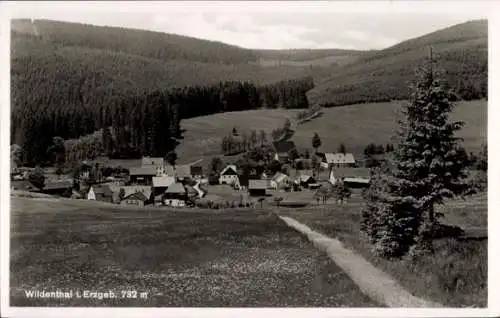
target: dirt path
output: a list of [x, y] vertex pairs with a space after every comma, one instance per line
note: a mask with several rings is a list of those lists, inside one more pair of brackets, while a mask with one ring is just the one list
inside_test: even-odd
[[360, 290], [376, 302], [387, 305], [389, 307], [444, 307], [440, 304], [418, 298], [409, 293], [388, 275], [375, 267], [370, 263], [360, 256], [348, 249], [344, 248], [341, 242], [314, 231], [307, 226], [291, 218], [279, 216], [289, 226], [307, 236], [310, 241], [320, 250], [325, 251], [332, 260], [359, 286]]

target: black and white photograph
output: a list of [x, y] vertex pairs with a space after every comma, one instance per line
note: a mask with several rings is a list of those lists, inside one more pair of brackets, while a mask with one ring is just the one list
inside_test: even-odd
[[192, 2], [186, 1], [132, 2], [60, 2], [4, 2], [5, 17], [1, 32], [7, 38], [1, 84], [7, 105], [2, 105], [2, 248], [2, 306], [36, 317], [43, 310], [114, 308], [121, 310], [144, 308], [138, 316], [148, 315], [148, 308], [297, 308], [365, 308], [365, 316], [390, 308], [480, 310], [484, 317], [492, 313], [491, 253], [488, 245], [488, 139], [489, 56], [489, 30], [494, 33], [488, 13], [494, 12], [495, 1], [374, 1]]

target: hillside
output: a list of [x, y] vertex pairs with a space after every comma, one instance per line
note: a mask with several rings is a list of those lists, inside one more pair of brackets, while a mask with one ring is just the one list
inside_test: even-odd
[[[362, 156], [365, 146], [372, 142], [379, 144], [391, 143], [391, 139], [394, 135], [396, 127], [397, 111], [400, 107], [400, 102], [387, 103], [363, 104], [332, 108], [323, 110], [323, 115], [317, 118], [299, 125], [292, 138], [301, 151], [311, 148], [312, 135], [317, 131], [322, 141], [322, 145], [318, 150], [324, 152], [335, 152], [340, 143], [344, 143], [348, 151], [354, 153], [357, 157]], [[293, 118], [297, 110], [280, 110], [257, 110], [219, 114], [184, 120], [180, 125], [185, 129], [184, 138], [176, 150], [182, 162], [194, 161], [202, 157], [209, 157], [220, 155], [222, 138], [228, 134], [234, 126], [241, 131], [262, 130], [267, 131], [269, 139], [271, 130], [282, 126], [286, 118]], [[465, 125], [458, 135], [464, 139], [464, 145], [467, 151], [480, 152], [481, 144], [486, 141], [487, 131], [487, 101], [458, 102], [455, 111], [451, 114], [451, 119], [465, 121]]]
[[433, 50], [433, 56], [437, 63], [438, 67], [445, 70], [445, 77], [449, 85], [454, 88], [463, 99], [474, 99], [487, 96], [488, 42], [487, 20], [476, 20], [457, 25], [428, 34], [424, 36], [402, 42], [396, 45], [383, 50], [363, 54], [354, 62], [339, 68], [327, 79], [320, 83], [308, 94], [311, 104], [318, 104], [328, 106], [333, 106], [366, 102], [389, 101], [395, 99], [406, 99], [409, 95], [408, 83], [413, 79], [415, 68], [423, 64], [429, 55], [429, 45]]
[[342, 66], [353, 62], [368, 52], [355, 50], [327, 49], [318, 49], [314, 50], [310, 49], [293, 49], [289, 50], [256, 50], [255, 53], [259, 58], [260, 65], [265, 66], [298, 66], [321, 67], [329, 67], [331, 71], [336, 69], [336, 67]]
[[43, 20], [36, 20], [20, 19], [13, 20], [11, 30], [16, 33], [33, 35], [47, 42], [62, 46], [73, 46], [138, 55], [165, 61], [176, 59], [209, 63], [230, 64], [238, 64], [258, 60], [253, 51], [218, 42], [198, 39], [190, 37], [143, 30], [128, 29], [116, 27], [104, 27], [85, 24]]

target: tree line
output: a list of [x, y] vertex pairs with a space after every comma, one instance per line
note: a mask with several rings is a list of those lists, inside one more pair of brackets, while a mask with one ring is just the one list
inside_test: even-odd
[[[28, 165], [43, 164], [52, 161], [48, 151], [56, 136], [68, 141], [67, 148], [70, 152], [65, 156], [71, 160], [78, 160], [92, 158], [98, 155], [108, 155], [121, 158], [145, 155], [162, 156], [176, 147], [176, 138], [181, 137], [180, 121], [183, 119], [222, 112], [255, 109], [263, 107], [297, 107], [297, 96], [304, 96], [312, 84], [312, 79], [307, 77], [303, 79], [286, 81], [268, 86], [260, 87], [244, 82], [225, 82], [217, 85], [186, 87], [181, 89], [159, 90], [132, 93], [126, 96], [118, 96], [109, 103], [101, 105], [97, 100], [83, 100], [81, 94], [67, 94], [55, 103], [50, 99], [39, 98], [38, 92], [32, 92], [32, 96], [25, 96], [24, 103], [13, 108], [11, 114], [11, 142], [20, 146], [22, 150], [22, 162]], [[261, 92], [276, 92], [279, 99], [267, 100], [268, 96]], [[285, 95], [281, 92], [284, 86], [288, 87]]]

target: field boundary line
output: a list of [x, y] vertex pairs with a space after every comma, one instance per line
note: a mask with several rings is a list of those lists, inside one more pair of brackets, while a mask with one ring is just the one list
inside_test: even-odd
[[313, 243], [315, 247], [324, 252], [352, 279], [362, 292], [378, 303], [383, 304], [389, 307], [407, 307], [411, 308], [424, 307], [445, 307], [441, 304], [423, 299], [414, 296], [406, 290], [390, 276], [374, 266], [361, 256], [346, 248], [343, 245], [339, 240], [331, 238], [315, 231], [303, 224], [290, 217], [279, 216], [288, 226], [307, 236], [309, 240]]

